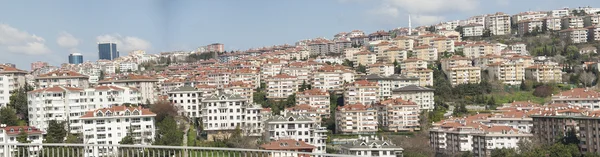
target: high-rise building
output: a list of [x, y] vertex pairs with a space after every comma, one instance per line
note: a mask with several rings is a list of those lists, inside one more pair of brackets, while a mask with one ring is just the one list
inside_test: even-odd
[[99, 59], [102, 60], [113, 60], [119, 57], [119, 53], [117, 50], [117, 43], [107, 42], [105, 43], [98, 43]]
[[79, 53], [73, 53], [69, 55], [68, 60], [69, 60], [69, 64], [79, 64], [83, 63], [83, 55]]

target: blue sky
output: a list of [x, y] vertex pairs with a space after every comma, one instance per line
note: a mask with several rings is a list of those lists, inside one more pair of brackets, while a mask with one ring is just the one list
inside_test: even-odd
[[461, 19], [480, 14], [499, 12], [514, 13], [531, 10], [548, 10], [566, 7], [590, 6], [600, 7], [600, 1], [596, 0], [423, 0], [253, 0], [128, 0], [92, 0], [20, 1], [2, 1], [0, 7], [0, 63], [15, 63], [19, 68], [29, 70], [31, 62], [44, 61], [54, 65], [67, 62], [68, 53], [77, 52], [84, 54], [84, 60], [98, 60], [96, 41], [117, 41], [122, 55], [126, 55], [129, 50], [144, 49], [149, 53], [178, 50], [191, 50], [199, 46], [217, 42], [224, 43], [227, 50], [243, 50], [249, 48], [288, 43], [292, 44], [298, 40], [319, 37], [331, 38], [335, 33], [357, 29], [369, 32], [385, 29], [386, 30], [407, 25], [407, 15], [412, 13], [413, 25], [436, 23], [442, 21]]

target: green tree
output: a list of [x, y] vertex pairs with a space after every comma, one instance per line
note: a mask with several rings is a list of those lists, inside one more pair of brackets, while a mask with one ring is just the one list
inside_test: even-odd
[[295, 101], [296, 97], [296, 94], [295, 93], [293, 94], [288, 96], [288, 98], [287, 98], [284, 106], [287, 107], [291, 107], [295, 105], [296, 103], [296, 99]]
[[69, 133], [66, 138], [65, 143], [70, 143], [75, 144], [79, 143], [79, 144], [83, 143], [83, 139], [78, 135]]
[[102, 70], [101, 69], [98, 80], [104, 80], [105, 78], [105, 72]]
[[167, 117], [173, 117], [177, 116], [177, 108], [169, 102], [167, 101], [159, 101], [154, 104], [151, 105], [150, 110], [155, 113], [156, 113], [156, 117], [155, 118], [158, 123]]
[[473, 157], [474, 156], [472, 152], [470, 151], [465, 151], [467, 152], [463, 152], [460, 156], [461, 157]]
[[183, 141], [183, 137], [182, 139], [184, 133], [180, 130], [178, 129], [176, 121], [172, 117], [168, 116], [160, 122], [158, 124], [158, 128], [154, 144], [152, 145], [158, 145], [177, 146], [181, 146]]
[[46, 136], [43, 143], [63, 143], [67, 134], [67, 132], [65, 129], [65, 122], [59, 122], [55, 120], [50, 120], [48, 123], [48, 127]]
[[528, 86], [527, 82], [523, 79], [521, 83], [520, 88], [522, 91], [528, 91], [532, 89], [530, 88], [532, 87]]
[[493, 96], [489, 99], [488, 100], [486, 105], [490, 108], [487, 109], [495, 110], [496, 108], [496, 103], [494, 97]]
[[32, 142], [28, 140], [28, 135], [25, 130], [21, 130], [16, 139], [19, 143], [29, 143]]
[[17, 118], [16, 113], [15, 109], [14, 109], [10, 107], [4, 107], [0, 108], [0, 120], [2, 124], [5, 124], [9, 126], [17, 126], [18, 124], [18, 116]]
[[491, 157], [516, 157], [518, 155], [516, 151], [514, 150], [516, 149], [503, 148], [502, 149], [498, 149], [492, 150], [491, 155]]
[[482, 37], [491, 37], [491, 34], [492, 36], [491, 30], [487, 29], [484, 29], [484, 31]]
[[134, 143], [135, 145], [134, 140], [132, 136], [132, 131], [131, 127], [128, 131], [127, 135], [121, 139], [122, 140], [118, 143], [120, 144], [129, 145], [133, 145]]
[[23, 120], [28, 121], [28, 109], [27, 96], [27, 92], [28, 92], [34, 89], [33, 88], [27, 84], [23, 87], [21, 87], [14, 91], [13, 92], [10, 97], [8, 106], [12, 107], [16, 110], [16, 114], [21, 116], [22, 118], [23, 116]]
[[357, 68], [357, 72], [364, 73], [366, 73], [367, 69], [365, 68], [367, 67], [361, 64], [359, 64]]
[[303, 80], [303, 82], [299, 90], [299, 91], [303, 92], [304, 91], [308, 88], [308, 85], [307, 85], [305, 80]]

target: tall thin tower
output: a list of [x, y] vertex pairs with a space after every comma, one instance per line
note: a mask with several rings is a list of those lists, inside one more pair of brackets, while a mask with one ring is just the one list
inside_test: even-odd
[[412, 35], [412, 25], [411, 20], [411, 16], [409, 13], [408, 23], [409, 31], [408, 29], [408, 34], [409, 36]]

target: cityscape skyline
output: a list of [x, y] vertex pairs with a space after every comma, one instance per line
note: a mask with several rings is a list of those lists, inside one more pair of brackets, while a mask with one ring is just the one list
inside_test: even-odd
[[[110, 2], [83, 2], [75, 1], [45, 2], [10, 2], [0, 8], [0, 35], [0, 51], [7, 55], [0, 62], [16, 64], [18, 68], [26, 69], [30, 63], [37, 61], [45, 61], [54, 66], [69, 62], [64, 56], [74, 52], [82, 53], [88, 60], [93, 61], [98, 58], [97, 47], [93, 45], [100, 41], [116, 41], [123, 56], [133, 50], [143, 49], [148, 53], [154, 54], [161, 52], [183, 50], [193, 50], [201, 46], [217, 42], [225, 44], [225, 50], [239, 50], [281, 44], [292, 44], [299, 40], [321, 37], [331, 38], [337, 32], [347, 32], [356, 29], [371, 32], [408, 26], [408, 14], [412, 15], [413, 27], [446, 21], [466, 19], [471, 16], [496, 12], [505, 12], [511, 14], [529, 10], [533, 11], [557, 9], [562, 7], [599, 6], [600, 2], [590, 0], [564, 1], [553, 0], [547, 1], [536, 0], [521, 2], [510, 0], [483, 1], [479, 0], [430, 1], [422, 4], [412, 0], [381, 0], [375, 1], [353, 0], [336, 0], [321, 2], [319, 6], [311, 5], [316, 1], [293, 1], [284, 3], [271, 1], [249, 2], [226, 2], [188, 1], [184, 0], [166, 1], [156, 0], [152, 1], [135, 1], [119, 2], [117, 6]], [[24, 7], [47, 13], [42, 15], [30, 11], [14, 15], [15, 9]], [[236, 10], [216, 15], [211, 13], [219, 10]], [[17, 61], [7, 59], [14, 57], [25, 58]], [[309, 13], [304, 8], [311, 8]], [[254, 9], [257, 7], [264, 7], [264, 9]], [[524, 5], [509, 5], [517, 3]]]

